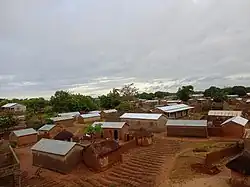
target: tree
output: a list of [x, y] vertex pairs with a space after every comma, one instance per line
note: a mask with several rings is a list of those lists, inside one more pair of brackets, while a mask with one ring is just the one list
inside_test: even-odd
[[138, 98], [140, 99], [153, 100], [155, 96], [153, 93], [148, 93], [144, 92], [142, 93], [137, 95]]
[[101, 124], [97, 124], [94, 126], [90, 125], [85, 129], [85, 133], [90, 135], [92, 140], [92, 143], [96, 142], [95, 141], [95, 137], [96, 133], [102, 133], [102, 129]]
[[122, 112], [128, 112], [133, 110], [133, 104], [128, 101], [123, 101], [115, 108], [118, 110]]
[[177, 97], [183, 101], [188, 101], [190, 97], [190, 95], [194, 92], [193, 89], [194, 89], [192, 85], [187, 85], [189, 86], [182, 86], [182, 88], [179, 88], [177, 92]]
[[232, 87], [232, 90], [233, 94], [239, 95], [241, 97], [246, 95], [247, 93], [247, 89], [243, 86], [236, 86]]
[[10, 128], [15, 126], [18, 125], [18, 120], [14, 115], [12, 112], [6, 112], [8, 113], [4, 113], [0, 118], [0, 127], [1, 131], [8, 131]]
[[100, 103], [100, 107], [104, 109], [116, 108], [121, 102], [121, 97], [119, 93], [118, 89], [113, 88], [113, 90], [105, 96], [106, 95], [103, 95], [99, 97]]
[[209, 97], [213, 98], [215, 102], [221, 102], [226, 100], [226, 94], [229, 94], [227, 93], [223, 90], [217, 87], [211, 86], [210, 88], [205, 90], [204, 95], [205, 97]]
[[121, 96], [124, 101], [131, 101], [135, 99], [135, 97], [138, 93], [138, 87], [137, 89], [134, 85], [134, 83], [130, 83], [132, 84], [124, 85], [119, 91]]
[[72, 98], [70, 93], [66, 91], [56, 91], [54, 95], [54, 96], [51, 97], [50, 102], [53, 108], [53, 111], [58, 112], [70, 112], [71, 106]]

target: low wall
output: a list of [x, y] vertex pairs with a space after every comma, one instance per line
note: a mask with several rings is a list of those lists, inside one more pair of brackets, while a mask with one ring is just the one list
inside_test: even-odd
[[222, 136], [222, 132], [221, 127], [209, 127], [207, 128], [208, 130], [208, 136], [221, 137]]
[[137, 147], [136, 140], [132, 140], [130, 141], [129, 141], [122, 145], [121, 146], [120, 150], [119, 150], [121, 154], [125, 153], [126, 152], [129, 150], [134, 148]]
[[205, 164], [207, 165], [211, 165], [217, 162], [226, 157], [232, 156], [237, 154], [241, 152], [243, 150], [237, 146], [233, 146], [233, 147], [226, 148], [221, 150], [209, 153], [206, 155]]

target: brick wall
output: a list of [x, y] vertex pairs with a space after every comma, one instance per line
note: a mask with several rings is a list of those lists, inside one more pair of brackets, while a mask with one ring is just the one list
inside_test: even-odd
[[221, 127], [208, 127], [208, 136], [213, 136], [218, 137], [222, 136], [222, 132]]

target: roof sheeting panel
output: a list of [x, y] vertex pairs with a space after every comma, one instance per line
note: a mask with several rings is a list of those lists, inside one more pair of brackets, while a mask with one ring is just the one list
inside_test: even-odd
[[24, 129], [13, 131], [14, 134], [18, 137], [30, 135], [35, 134], [37, 134], [37, 131], [32, 128], [27, 128], [29, 129]]
[[233, 117], [229, 119], [222, 123], [222, 125], [226, 125], [228, 122], [233, 122], [240, 125], [244, 126], [248, 123], [248, 119], [246, 119], [240, 116], [235, 116], [237, 117]]
[[49, 131], [57, 125], [49, 124], [47, 124], [38, 129], [38, 131]]
[[75, 142], [71, 142], [56, 140], [46, 139], [42, 139], [34, 145], [31, 149], [32, 150], [47, 153], [59, 155], [64, 156], [77, 144]]
[[95, 122], [91, 125], [94, 126], [100, 124], [102, 128], [110, 128], [119, 129], [123, 127], [126, 123], [124, 122]]
[[195, 127], [201, 126], [206, 127], [207, 125], [207, 120], [168, 120], [166, 124], [168, 126], [195, 126], [193, 127], [197, 126]]
[[81, 117], [84, 118], [89, 118], [96, 117], [100, 117], [100, 114], [98, 113], [89, 113], [87, 114], [82, 114]]
[[227, 116], [231, 117], [229, 116], [233, 117], [236, 116], [240, 116], [242, 115], [242, 111], [233, 111], [219, 110], [211, 110], [208, 112], [208, 116]]
[[58, 116], [61, 117], [70, 116], [74, 117], [75, 116], [80, 115], [80, 112], [69, 112], [67, 113], [59, 113]]
[[151, 120], [155, 120], [159, 119], [162, 115], [163, 114], [146, 113], [125, 113], [121, 116], [119, 117], [122, 119], [127, 119], [125, 118], [132, 119], [140, 119]]
[[59, 121], [70, 120], [75, 118], [71, 116], [64, 116], [62, 117], [56, 117], [50, 118], [51, 120], [55, 122]]
[[185, 104], [178, 104], [174, 105], [160, 107], [157, 107], [157, 109], [161, 110], [167, 113], [171, 113], [181, 111], [188, 110], [193, 108], [195, 107], [191, 107]]
[[107, 110], [103, 110], [104, 113], [117, 113], [117, 110], [115, 109], [111, 109]]
[[8, 103], [2, 106], [3, 108], [7, 108], [15, 106], [17, 103]]

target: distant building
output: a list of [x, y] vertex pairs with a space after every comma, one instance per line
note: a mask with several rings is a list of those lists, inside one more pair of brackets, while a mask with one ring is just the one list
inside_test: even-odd
[[175, 105], [159, 107], [156, 107], [155, 111], [161, 113], [165, 114], [169, 119], [174, 119], [181, 118], [187, 116], [188, 116], [190, 110], [194, 108], [194, 107], [189, 106], [185, 104], [175, 104]]
[[137, 130], [141, 128], [152, 131], [161, 131], [165, 130], [166, 127], [165, 126], [167, 119], [163, 114], [149, 113], [124, 113], [121, 117], [120, 115], [120, 120], [129, 124], [131, 130]]
[[62, 117], [56, 117], [50, 118], [53, 122], [55, 125], [59, 125], [65, 127], [69, 127], [73, 126], [73, 124], [75, 120], [75, 118], [71, 116], [64, 116]]
[[210, 110], [208, 113], [208, 121], [212, 123], [215, 126], [220, 126], [222, 123], [230, 118], [238, 116], [242, 116], [242, 111], [238, 111], [222, 110]]
[[167, 128], [167, 135], [169, 136], [173, 136], [194, 137], [204, 137], [204, 138], [208, 137], [207, 122], [207, 120], [168, 120], [166, 124]]
[[38, 129], [38, 133], [39, 135], [43, 135], [47, 134], [50, 138], [56, 137], [55, 136], [62, 131], [62, 127], [61, 127], [58, 125], [49, 124], [45, 124], [45, 125]]
[[7, 104], [6, 104], [2, 106], [1, 107], [2, 110], [6, 111], [21, 112], [25, 112], [26, 110], [26, 106], [18, 103], [9, 103]]
[[84, 124], [88, 123], [92, 123], [96, 121], [100, 121], [101, 119], [101, 115], [98, 113], [90, 113], [86, 114], [81, 114], [78, 118], [78, 122]]
[[67, 116], [71, 117], [75, 117], [80, 115], [80, 112], [69, 112], [65, 113], [60, 113], [59, 112], [58, 117], [69, 117]]
[[102, 138], [106, 138], [118, 140], [122, 140], [126, 141], [128, 139], [127, 137], [129, 134], [129, 125], [125, 122], [94, 122], [92, 125], [92, 126], [101, 125], [102, 129], [102, 133], [99, 136]]
[[13, 131], [10, 133], [9, 137], [9, 141], [13, 143], [16, 143], [17, 146], [21, 146], [35, 143], [36, 141], [37, 143], [37, 131], [36, 131], [32, 128], [27, 128], [29, 129], [24, 129]]
[[82, 152], [83, 148], [75, 143], [76, 142], [69, 142], [56, 140], [46, 139], [42, 139], [38, 142], [31, 148], [33, 157], [33, 165], [35, 166], [44, 168], [55, 171], [65, 174], [70, 172], [77, 164], [81, 162], [82, 158]]

